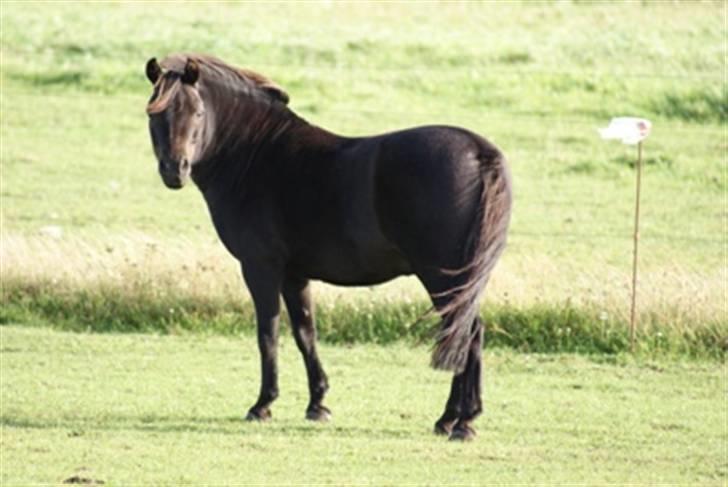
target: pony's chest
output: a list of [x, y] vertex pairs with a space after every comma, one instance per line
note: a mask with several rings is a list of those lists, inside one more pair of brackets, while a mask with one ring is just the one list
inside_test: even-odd
[[263, 258], [276, 254], [281, 255], [285, 252], [283, 243], [278, 232], [262, 212], [251, 211], [231, 206], [227, 208], [220, 209], [213, 207], [209, 208], [212, 221], [217, 234], [221, 242], [230, 254], [240, 261]]

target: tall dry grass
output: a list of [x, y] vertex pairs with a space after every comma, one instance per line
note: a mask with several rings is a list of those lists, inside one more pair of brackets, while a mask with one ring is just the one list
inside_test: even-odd
[[[2, 286], [3, 321], [42, 321], [68, 328], [106, 331], [191, 329], [224, 332], [252, 329], [254, 319], [250, 298], [241, 280], [238, 264], [216, 240], [153, 237], [139, 232], [120, 235], [3, 235], [0, 244], [0, 278]], [[505, 253], [486, 292], [482, 311], [491, 324], [494, 340], [530, 349], [544, 337], [552, 335], [558, 344], [541, 343], [536, 349], [556, 347], [573, 333], [596, 334], [618, 342], [607, 347], [625, 347], [632, 277], [628, 269], [602, 263], [597, 255], [589, 267], [543, 255], [520, 255]], [[720, 349], [723, 337], [728, 334], [725, 306], [726, 268], [700, 272], [669, 263], [663, 267], [652, 266], [640, 275], [638, 294], [640, 334], [646, 342], [663, 337], [694, 340]], [[323, 337], [338, 341], [367, 340], [387, 342], [407, 334], [424, 338], [432, 324], [417, 324], [417, 320], [429, 305], [425, 291], [413, 277], [406, 277], [376, 287], [342, 288], [316, 282], [314, 291]], [[566, 348], [581, 348], [578, 336], [573, 336]], [[531, 328], [524, 336], [519, 328]], [[547, 322], [548, 331], [538, 322]], [[581, 326], [589, 330], [574, 331]]]

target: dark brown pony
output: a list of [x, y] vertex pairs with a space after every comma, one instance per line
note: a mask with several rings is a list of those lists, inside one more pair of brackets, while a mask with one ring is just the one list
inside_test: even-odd
[[146, 64], [146, 73], [155, 90], [147, 107], [151, 137], [163, 182], [170, 188], [181, 188], [190, 176], [202, 192], [218, 235], [228, 250], [239, 260], [255, 306], [262, 373], [260, 394], [246, 419], [263, 421], [271, 416], [269, 407], [278, 394], [276, 355], [281, 295], [288, 309], [293, 333], [306, 365], [310, 394], [306, 417], [313, 420], [328, 420], [331, 412], [321, 403], [329, 385], [316, 351], [316, 336], [309, 280], [316, 279], [340, 285], [374, 285], [402, 275], [415, 274], [426, 288], [442, 320], [432, 357], [433, 367], [453, 370], [455, 374], [445, 410], [435, 425], [435, 432], [466, 440], [475, 435], [470, 423], [481, 411], [481, 356], [483, 329], [478, 313], [478, 300], [504, 247], [511, 208], [511, 183], [504, 157], [496, 147], [478, 135], [460, 128], [441, 126], [420, 127], [372, 137], [342, 137], [305, 122], [287, 107], [288, 95], [270, 80], [256, 73], [235, 68], [211, 56], [175, 54], [158, 63], [154, 58]]

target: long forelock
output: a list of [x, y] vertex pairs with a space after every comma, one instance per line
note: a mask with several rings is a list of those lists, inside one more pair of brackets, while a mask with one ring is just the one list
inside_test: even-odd
[[171, 101], [178, 92], [181, 85], [181, 80], [176, 76], [162, 75], [154, 87], [156, 96], [153, 98], [147, 106], [146, 110], [149, 115], [162, 112], [168, 107]]

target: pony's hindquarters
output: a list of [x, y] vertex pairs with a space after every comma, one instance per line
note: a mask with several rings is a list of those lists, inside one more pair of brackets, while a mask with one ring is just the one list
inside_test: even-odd
[[429, 292], [442, 321], [432, 359], [433, 367], [461, 372], [465, 367], [472, 334], [471, 329], [478, 312], [478, 300], [505, 245], [511, 207], [511, 182], [505, 160], [499, 150], [481, 137], [461, 129], [446, 127], [424, 127], [390, 135], [383, 141], [376, 173], [376, 208], [383, 231], [411, 262], [412, 267]]
[[475, 332], [471, 332], [471, 327], [478, 317], [479, 304], [478, 299], [488, 282], [493, 269], [505, 247], [512, 201], [510, 177], [504, 158], [500, 154], [492, 159], [482, 161], [483, 168], [481, 197], [473, 223], [472, 230], [467, 234], [466, 255], [466, 263], [459, 269], [445, 272], [460, 277], [451, 288], [441, 294], [444, 304], [436, 307], [442, 318], [442, 324], [432, 356], [432, 363], [435, 368], [449, 369], [459, 372], [465, 369], [469, 347]]

